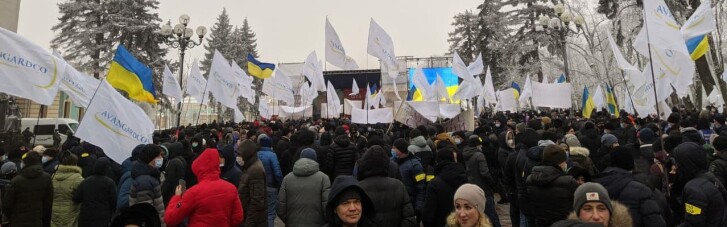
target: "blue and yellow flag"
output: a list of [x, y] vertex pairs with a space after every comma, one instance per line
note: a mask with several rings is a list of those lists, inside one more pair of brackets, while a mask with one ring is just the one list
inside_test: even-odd
[[690, 39], [686, 41], [687, 48], [691, 56], [691, 60], [696, 60], [703, 56], [709, 49], [708, 37], [707, 34], [703, 34], [705, 35], [698, 36]]
[[521, 89], [519, 85], [515, 82], [511, 82], [513, 83], [511, 85], [514, 90], [515, 99], [518, 100], [519, 98], [520, 92], [521, 94]]
[[259, 61], [255, 59], [253, 55], [248, 53], [247, 59], [248, 63], [248, 70], [249, 74], [256, 77], [260, 79], [265, 79], [270, 78], [275, 68], [275, 65], [270, 63], [264, 63]]
[[612, 87], [607, 84], [606, 85], [606, 100], [609, 112], [611, 114], [618, 118], [620, 114], [620, 113], [616, 100], [615, 96], [613, 92], [613, 87]]
[[116, 51], [115, 56], [112, 62], [108, 73], [106, 79], [114, 88], [127, 92], [130, 99], [142, 102], [147, 102], [156, 104], [155, 93], [155, 89], [153, 85], [152, 70], [137, 60], [123, 45], [119, 45]]
[[595, 104], [593, 101], [592, 97], [590, 96], [588, 88], [585, 85], [582, 97], [582, 114], [584, 118], [590, 118], [592, 112], [595, 108]]

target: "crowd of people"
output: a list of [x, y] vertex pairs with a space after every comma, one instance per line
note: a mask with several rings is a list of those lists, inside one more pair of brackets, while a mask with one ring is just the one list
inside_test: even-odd
[[675, 108], [666, 119], [636, 118], [623, 112], [619, 118], [599, 112], [590, 119], [575, 118], [559, 111], [545, 112], [498, 113], [479, 116], [473, 131], [447, 131], [443, 123], [409, 127], [403, 124], [356, 125], [345, 119], [290, 121], [259, 121], [234, 124], [206, 124], [162, 131], [155, 134], [153, 144], [139, 145], [120, 163], [107, 157], [102, 149], [69, 135], [67, 142], [48, 148], [40, 146], [27, 150], [28, 144], [19, 143], [16, 149], [4, 150], [0, 172], [2, 226], [274, 226], [277, 222], [290, 226], [502, 226], [497, 204], [509, 204], [509, 225], [518, 226], [727, 226], [727, 130], [725, 116], [712, 109], [699, 112]]

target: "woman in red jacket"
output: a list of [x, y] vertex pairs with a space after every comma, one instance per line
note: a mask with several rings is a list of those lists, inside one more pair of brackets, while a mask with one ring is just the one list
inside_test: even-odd
[[182, 190], [180, 186], [177, 187], [175, 195], [171, 199], [168, 205], [164, 218], [165, 223], [169, 226], [178, 226], [187, 216], [189, 219], [188, 227], [203, 226], [237, 226], [241, 224], [243, 219], [243, 213], [242, 206], [237, 193], [237, 188], [225, 180], [220, 179], [220, 164], [224, 163], [216, 149], [208, 148], [192, 163], [192, 172], [197, 176], [199, 183], [182, 194]]

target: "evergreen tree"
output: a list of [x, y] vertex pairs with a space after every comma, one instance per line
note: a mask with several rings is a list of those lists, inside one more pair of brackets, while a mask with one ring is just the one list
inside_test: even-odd
[[465, 63], [471, 62], [475, 58], [477, 57], [478, 45], [479, 41], [477, 40], [478, 26], [478, 20], [477, 15], [468, 10], [463, 13], [455, 14], [453, 23], [451, 24], [454, 28], [454, 31], [450, 32], [448, 41], [450, 44], [450, 53], [457, 52]]
[[210, 34], [207, 38], [207, 40], [204, 45], [206, 51], [204, 58], [201, 62], [201, 70], [204, 72], [209, 72], [215, 50], [219, 51], [224, 56], [228, 58], [232, 57], [233, 52], [232, 43], [232, 37], [233, 32], [232, 27], [233, 27], [230, 23], [230, 19], [224, 7], [223, 10], [217, 18], [217, 22], [213, 26], [211, 29]]
[[110, 30], [112, 26], [109, 20], [108, 5], [98, 0], [69, 0], [69, 1], [58, 4], [60, 15], [58, 23], [51, 28], [56, 32], [56, 36], [51, 40], [51, 46], [55, 49], [63, 50], [65, 60], [77, 65], [79, 70], [86, 72], [92, 72], [95, 78], [99, 78], [99, 75], [104, 72], [109, 62], [113, 56], [113, 44]]
[[[480, 10], [477, 16], [477, 50], [476, 54], [482, 53], [483, 59], [483, 63], [490, 67], [493, 78], [493, 84], [497, 86], [506, 84], [510, 82], [505, 74], [507, 68], [511, 68], [509, 65], [511, 61], [509, 56], [513, 53], [512, 49], [515, 44], [510, 42], [510, 38], [512, 31], [511, 27], [515, 24], [514, 21], [509, 19], [507, 13], [503, 9], [505, 5], [510, 4], [510, 1], [485, 1], [477, 7]], [[484, 80], [484, 76], [479, 78]]]

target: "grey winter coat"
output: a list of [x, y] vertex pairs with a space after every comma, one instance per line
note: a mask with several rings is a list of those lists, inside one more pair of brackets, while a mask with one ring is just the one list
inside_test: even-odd
[[281, 220], [288, 226], [321, 226], [326, 223], [324, 215], [330, 189], [330, 181], [328, 176], [319, 171], [319, 166], [317, 162], [306, 158], [302, 158], [295, 162], [292, 172], [285, 176], [282, 183], [279, 191], [278, 200], [277, 213]]

